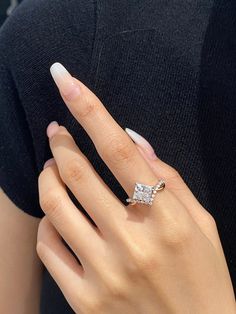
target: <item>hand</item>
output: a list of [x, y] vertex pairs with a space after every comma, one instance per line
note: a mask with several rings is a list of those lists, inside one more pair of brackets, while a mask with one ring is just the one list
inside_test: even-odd
[[[100, 156], [120, 183], [129, 196], [132, 196], [135, 182], [154, 185], [160, 177], [166, 181], [166, 187], [162, 191], [158, 191], [151, 207], [140, 204], [124, 206], [99, 176], [87, 158], [80, 150], [66, 128], [55, 123], [50, 124], [47, 130], [51, 150], [54, 158], [47, 162], [39, 177], [39, 196], [42, 209], [46, 215], [40, 222], [37, 243], [37, 253], [60, 288], [71, 307], [76, 313], [129, 314], [235, 314], [235, 302], [233, 290], [227, 266], [214, 219], [198, 202], [176, 170], [156, 157], [150, 145], [142, 138], [128, 129], [124, 131], [114, 120], [96, 96], [81, 82], [72, 77], [60, 64], [54, 64], [51, 71], [64, 101], [71, 112], [91, 138]], [[66, 191], [67, 185], [95, 223], [96, 227], [74, 205]], [[62, 242], [62, 238], [66, 241], [81, 263], [73, 256]]]

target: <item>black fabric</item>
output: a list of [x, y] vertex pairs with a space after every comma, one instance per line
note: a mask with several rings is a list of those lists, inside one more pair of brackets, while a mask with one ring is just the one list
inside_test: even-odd
[[22, 0], [17, 0], [13, 1], [7, 0], [1, 0], [0, 5], [0, 26], [1, 26], [9, 14], [11, 14], [16, 7], [16, 6], [22, 2]]
[[[38, 202], [37, 178], [45, 161], [52, 156], [49, 147], [45, 131], [49, 121], [56, 120], [67, 127], [84, 153], [86, 154], [105, 181], [122, 201], [126, 198], [124, 191], [98, 156], [91, 141], [63, 103], [49, 73], [49, 66], [56, 61], [61, 62], [99, 97], [122, 127], [128, 127], [140, 133], [150, 141], [160, 158], [175, 167], [181, 174], [197, 198], [216, 220], [235, 289], [236, 283], [235, 254], [235, 162], [236, 134], [235, 130], [236, 108], [236, 1], [174, 0], [125, 1], [57, 0], [25, 0], [6, 22], [0, 32], [0, 97], [1, 115], [0, 119], [1, 143], [1, 186], [13, 201], [23, 210], [33, 216], [42, 217], [43, 213]], [[45, 269], [41, 303], [41, 313], [47, 314], [73, 313], [54, 281]]]

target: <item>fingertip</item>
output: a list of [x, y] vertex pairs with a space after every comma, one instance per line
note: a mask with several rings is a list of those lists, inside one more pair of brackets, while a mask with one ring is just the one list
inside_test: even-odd
[[43, 168], [44, 169], [54, 164], [55, 164], [55, 160], [56, 159], [52, 158], [48, 160], [47, 160], [44, 165]]
[[57, 121], [52, 121], [48, 126], [46, 132], [48, 137], [50, 138], [58, 131], [59, 127], [59, 125]]
[[80, 89], [78, 82], [62, 64], [58, 62], [56, 62], [50, 66], [50, 72], [54, 81], [59, 89], [63, 98], [68, 101], [72, 101], [73, 100], [79, 96], [81, 92]]
[[52, 64], [50, 68], [50, 72], [54, 80], [57, 81], [58, 77], [62, 76], [63, 75], [67, 75], [69, 76], [70, 74], [68, 70], [59, 62], [56, 62]]

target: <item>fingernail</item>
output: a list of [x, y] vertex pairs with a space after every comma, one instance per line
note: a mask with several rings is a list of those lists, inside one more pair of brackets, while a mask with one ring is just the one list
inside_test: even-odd
[[50, 138], [57, 132], [59, 128], [59, 123], [58, 125], [57, 121], [52, 121], [48, 126], [46, 132], [48, 137]]
[[62, 64], [58, 62], [56, 62], [50, 67], [50, 71], [53, 78], [63, 97], [70, 101], [74, 99], [78, 96], [80, 95], [80, 88], [78, 83], [77, 82]]
[[44, 169], [54, 164], [55, 164], [55, 159], [53, 158], [49, 159], [48, 159], [45, 163], [43, 167], [43, 169]]
[[152, 160], [156, 160], [158, 158], [153, 148], [150, 144], [146, 139], [136, 132], [128, 128], [125, 128], [126, 133], [130, 136], [133, 141], [144, 151], [147, 157]]

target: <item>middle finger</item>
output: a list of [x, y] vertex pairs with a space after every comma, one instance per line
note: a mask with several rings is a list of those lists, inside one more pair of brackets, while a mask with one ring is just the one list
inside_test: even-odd
[[60, 176], [63, 181], [69, 188], [79, 202], [94, 221], [100, 230], [106, 235], [106, 233], [110, 234], [111, 228], [115, 229], [120, 220], [124, 220], [125, 216], [125, 207], [118, 199], [101, 178], [85, 155], [84, 155], [76, 144], [73, 138], [66, 128], [57, 124], [53, 123], [47, 127], [47, 134], [49, 137], [49, 142], [51, 150], [57, 164]]

